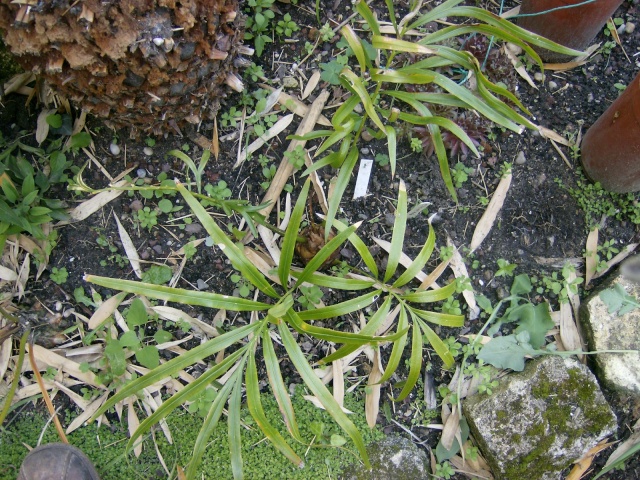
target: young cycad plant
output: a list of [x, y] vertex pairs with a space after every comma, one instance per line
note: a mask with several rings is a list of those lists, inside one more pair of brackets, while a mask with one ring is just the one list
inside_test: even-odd
[[[525, 128], [537, 127], [509, 104], [513, 105], [525, 114], [529, 113], [514, 95], [506, 89], [491, 82], [484, 74], [477, 59], [471, 53], [444, 46], [447, 40], [464, 35], [477, 34], [519, 45], [542, 69], [542, 61], [529, 44], [566, 54], [580, 54], [529, 32], [481, 8], [460, 6], [461, 0], [448, 0], [425, 14], [420, 14], [421, 1], [415, 2], [412, 11], [398, 23], [392, 1], [386, 0], [390, 18], [395, 32], [395, 38], [383, 34], [381, 25], [366, 3], [360, 0], [355, 7], [371, 31], [370, 39], [375, 55], [371, 56], [361, 40], [348, 24], [341, 31], [357, 61], [357, 69], [346, 65], [340, 73], [340, 84], [352, 94], [336, 112], [331, 121], [334, 129], [312, 132], [303, 138], [326, 138], [316, 153], [316, 158], [334, 145], [339, 146], [337, 151], [327, 154], [313, 165], [312, 170], [328, 165], [341, 168], [335, 194], [330, 204], [326, 223], [327, 235], [337, 212], [340, 200], [359, 155], [357, 143], [365, 128], [377, 138], [387, 139], [392, 176], [396, 168], [397, 121], [428, 128], [438, 160], [442, 176], [452, 197], [457, 199], [451, 176], [441, 132], [444, 128], [457, 137], [477, 156], [479, 151], [464, 130], [451, 120], [432, 114], [433, 106], [445, 106], [474, 111], [500, 126], [519, 133]], [[453, 25], [425, 35], [418, 41], [402, 39], [410, 32], [414, 33], [426, 24], [454, 17], [462, 17], [476, 20], [480, 23]], [[408, 93], [401, 87], [432, 84], [438, 92]], [[463, 69], [468, 75], [460, 83], [443, 72]], [[400, 54], [414, 54], [418, 60], [404, 65], [399, 62]], [[361, 114], [354, 111], [360, 103], [364, 108]]]
[[[214, 388], [216, 393], [195, 443], [192, 460], [187, 469], [187, 478], [194, 478], [209, 437], [227, 405], [230, 450], [234, 478], [242, 478], [240, 434], [240, 413], [244, 387], [249, 411], [264, 434], [284, 455], [297, 465], [302, 465], [302, 459], [267, 419], [261, 407], [257, 364], [262, 364], [268, 375], [270, 388], [278, 403], [288, 430], [294, 441], [303, 443], [289, 396], [280, 368], [273, 337], [280, 339], [289, 359], [308, 388], [352, 440], [366, 467], [370, 467], [362, 436], [313, 369], [291, 331], [343, 346], [321, 361], [326, 364], [343, 357], [366, 345], [376, 348], [382, 343], [393, 342], [393, 348], [386, 368], [379, 383], [388, 380], [399, 365], [411, 329], [411, 352], [408, 378], [397, 399], [402, 399], [411, 391], [420, 373], [424, 338], [432, 346], [448, 367], [454, 362], [446, 346], [428, 324], [433, 323], [451, 327], [462, 326], [464, 317], [428, 311], [423, 305], [447, 299], [457, 291], [455, 282], [441, 288], [425, 290], [436, 279], [434, 274], [416, 290], [407, 287], [429, 259], [435, 244], [435, 235], [431, 226], [429, 236], [418, 256], [403, 273], [395, 278], [400, 261], [407, 218], [407, 194], [403, 181], [400, 185], [391, 251], [384, 274], [380, 275], [372, 254], [355, 232], [359, 225], [349, 226], [336, 222], [339, 232], [302, 268], [292, 268], [296, 243], [300, 241], [298, 234], [310, 185], [307, 180], [292, 212], [290, 222], [284, 236], [276, 275], [269, 271], [261, 272], [251, 260], [244, 247], [237, 246], [223, 231], [189, 190], [178, 184], [177, 188], [216, 244], [236, 268], [259, 292], [256, 301], [215, 293], [188, 290], [88, 275], [86, 281], [102, 286], [155, 299], [216, 309], [253, 313], [251, 323], [226, 332], [155, 368], [145, 375], [125, 384], [94, 414], [95, 419], [119, 402], [149, 386], [223, 350], [231, 353], [167, 400], [141, 424], [128, 443], [131, 448], [146, 431], [183, 403], [194, 400], [208, 388]], [[369, 275], [349, 274], [344, 278], [318, 272], [320, 267], [344, 241], [350, 241], [369, 270]], [[333, 305], [307, 310], [295, 310], [294, 298], [303, 283], [352, 293], [355, 297]], [[313, 326], [312, 321], [332, 319], [358, 311], [375, 304], [379, 306], [366, 325], [357, 333]], [[395, 333], [386, 334], [393, 326], [396, 317]], [[260, 357], [257, 348], [260, 343], [262, 347]]]

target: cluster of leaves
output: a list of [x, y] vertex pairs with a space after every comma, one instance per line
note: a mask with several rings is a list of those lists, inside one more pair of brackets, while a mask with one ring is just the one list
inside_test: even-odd
[[274, 26], [275, 13], [272, 8], [274, 0], [248, 0], [246, 9], [247, 13], [245, 40], [253, 40], [257, 55], [261, 56], [264, 50], [265, 44], [273, 42], [272, 36], [274, 33], [281, 37], [285, 37], [289, 38], [300, 28], [287, 12]]
[[[223, 408], [227, 405], [230, 449], [234, 476], [240, 477], [242, 470], [239, 440], [239, 415], [243, 391], [252, 416], [265, 435], [285, 456], [299, 466], [303, 461], [265, 417], [260, 402], [257, 368], [259, 360], [264, 362], [271, 389], [280, 407], [290, 435], [297, 441], [301, 441], [295, 416], [275, 352], [274, 337], [278, 339], [306, 386], [332, 416], [351, 440], [369, 468], [369, 463], [361, 435], [316, 374], [292, 334], [292, 330], [320, 340], [343, 345], [319, 363], [328, 364], [349, 354], [366, 345], [376, 348], [383, 342], [393, 342], [391, 356], [379, 382], [386, 382], [398, 368], [410, 335], [411, 345], [408, 376], [397, 398], [401, 400], [409, 394], [420, 376], [425, 341], [431, 345], [447, 367], [454, 365], [453, 356], [429, 324], [454, 327], [463, 325], [463, 316], [425, 310], [423, 305], [444, 300], [456, 293], [456, 281], [437, 290], [426, 290], [427, 285], [410, 289], [409, 284], [430, 258], [435, 245], [435, 235], [432, 228], [422, 249], [410, 266], [394, 280], [399, 265], [407, 219], [407, 192], [401, 181], [390, 253], [385, 272], [381, 275], [372, 254], [355, 232], [358, 225], [348, 227], [336, 221], [337, 235], [322, 248], [303, 270], [291, 266], [310, 185], [307, 180], [296, 203], [283, 239], [280, 262], [277, 268], [277, 284], [272, 283], [207, 213], [194, 194], [179, 184], [177, 189], [210, 235], [242, 277], [260, 292], [257, 300], [199, 291], [192, 291], [123, 280], [92, 276], [85, 277], [88, 282], [151, 298], [232, 311], [254, 312], [253, 323], [235, 328], [155, 368], [151, 372], [124, 385], [95, 415], [98, 416], [119, 401], [162, 378], [175, 374], [184, 368], [227, 349], [227, 356], [164, 403], [156, 412], [143, 422], [130, 441], [130, 446], [153, 425], [184, 402], [195, 400], [209, 388], [217, 390], [194, 448], [193, 460], [188, 466], [188, 478], [194, 475], [211, 431], [220, 420]], [[344, 241], [349, 241], [359, 254], [370, 272], [366, 275], [347, 274], [342, 277], [319, 273], [318, 269]], [[375, 304], [378, 308], [358, 334], [314, 326], [311, 321], [335, 318], [362, 310]], [[320, 288], [327, 287], [357, 296], [334, 305], [309, 308], [309, 304], [319, 300], [317, 290], [301, 288], [309, 285]], [[261, 344], [262, 358], [256, 355], [257, 344]], [[306, 298], [305, 302], [295, 302], [295, 297]], [[395, 331], [384, 336], [379, 334], [394, 329], [395, 322]]]
[[[336, 111], [331, 121], [333, 129], [312, 132], [303, 139], [325, 138], [324, 142], [316, 152], [316, 157], [320, 157], [307, 172], [329, 165], [340, 169], [334, 195], [330, 201], [327, 219], [327, 234], [338, 210], [339, 203], [359, 156], [358, 141], [365, 128], [372, 137], [386, 140], [392, 176], [396, 168], [396, 146], [400, 122], [426, 128], [431, 139], [445, 184], [453, 198], [457, 199], [450, 171], [442, 131], [446, 130], [456, 137], [475, 155], [479, 155], [478, 149], [469, 135], [452, 120], [434, 114], [434, 106], [442, 105], [476, 112], [499, 126], [518, 132], [525, 127], [536, 128], [533, 124], [509, 105], [514, 105], [527, 115], [527, 110], [511, 92], [489, 80], [482, 71], [476, 57], [467, 51], [460, 51], [445, 45], [448, 40], [473, 33], [492, 37], [517, 44], [542, 67], [540, 58], [527, 43], [568, 54], [575, 52], [536, 36], [480, 8], [460, 6], [461, 0], [448, 0], [423, 15], [417, 10], [409, 12], [401, 21], [397, 20], [392, 2], [386, 1], [390, 18], [396, 33], [395, 38], [382, 34], [380, 24], [364, 0], [356, 2], [356, 9], [370, 29], [370, 43], [360, 38], [349, 25], [343, 26], [341, 33], [356, 61], [356, 68], [345, 64], [339, 71], [337, 80], [351, 95]], [[453, 25], [425, 35], [419, 42], [403, 40], [408, 31], [418, 29], [431, 22], [457, 17], [472, 18], [482, 23]], [[460, 84], [445, 73], [460, 68], [470, 73], [476, 80], [474, 89]], [[436, 86], [443, 93], [409, 93], [405, 87], [429, 84]], [[403, 65], [395, 60], [408, 53], [416, 56], [416, 61]], [[355, 111], [359, 104], [364, 111], [360, 114]], [[379, 62], [384, 62], [384, 67], [378, 67]], [[334, 145], [338, 151], [329, 151]]]

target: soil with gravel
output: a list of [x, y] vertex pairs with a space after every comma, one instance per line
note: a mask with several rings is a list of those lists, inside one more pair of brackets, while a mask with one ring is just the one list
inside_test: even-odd
[[[456, 246], [468, 245], [476, 225], [485, 209], [481, 197], [489, 198], [499, 180], [500, 167], [507, 161], [513, 164], [513, 181], [499, 219], [475, 256], [477, 268], [469, 269], [474, 290], [495, 302], [506, 295], [511, 281], [494, 277], [499, 258], [518, 264], [516, 273], [543, 276], [559, 270], [566, 259], [579, 262], [584, 253], [588, 227], [585, 213], [566, 189], [582, 179], [578, 161], [567, 147], [561, 146], [566, 162], [550, 142], [536, 132], [526, 131], [521, 135], [494, 128], [479, 159], [471, 155], [451, 159], [452, 165], [459, 161], [474, 171], [458, 191], [459, 203], [454, 202], [444, 186], [435, 157], [411, 152], [407, 138], [399, 142], [398, 168], [394, 179], [388, 169], [375, 163], [367, 197], [353, 201], [353, 180], [344, 197], [341, 216], [352, 222], [363, 221], [359, 233], [372, 246], [372, 237], [390, 240], [399, 178], [406, 182], [410, 206], [428, 201], [427, 213], [433, 214], [438, 248], [445, 245], [448, 235]], [[139, 228], [133, 217], [141, 203], [155, 208], [154, 201], [124, 194], [87, 219], [59, 229], [59, 241], [50, 258], [50, 267], [67, 267], [70, 279], [59, 287], [45, 276], [31, 285], [31, 292], [52, 309], [87, 309], [74, 301], [73, 290], [81, 285], [90, 291], [82, 276], [87, 273], [135, 280], [129, 264], [118, 260], [117, 254], [125, 256], [114, 219], [116, 215], [131, 235], [142, 260], [175, 266], [179, 259], [173, 254], [192, 236], [199, 238], [207, 234], [197, 223], [183, 230], [160, 214], [158, 225], [150, 230]], [[628, 85], [639, 70], [640, 29], [619, 35], [625, 52], [618, 45], [609, 53], [599, 53], [585, 65], [565, 72], [546, 71], [546, 78], [534, 88], [521, 79], [517, 80], [518, 96], [537, 122], [563, 136], [575, 138], [589, 127], [620, 93], [614, 84]], [[211, 139], [212, 125], [206, 124], [182, 137], [157, 138], [151, 155], [145, 154], [145, 142], [128, 140], [127, 132], [113, 132], [90, 118], [88, 125], [93, 133], [97, 158], [113, 177], [130, 168], [132, 175], [151, 180], [161, 172], [184, 179], [185, 167], [165, 153], [188, 144], [190, 157], [198, 161], [203, 151], [194, 140], [200, 135]], [[306, 54], [303, 45], [317, 34], [313, 2], [300, 1], [298, 5], [276, 4], [282, 13], [289, 13], [302, 29], [294, 34], [293, 42], [268, 44], [263, 56], [251, 60], [262, 66], [266, 77], [275, 80], [275, 86], [289, 76], [300, 76], [292, 69]], [[258, 204], [264, 195], [262, 167], [253, 159], [234, 170], [238, 146], [237, 140], [221, 141], [219, 159], [208, 162], [204, 182], [226, 181], [234, 197]], [[199, 248], [195, 257], [186, 264], [178, 287], [193, 288], [203, 281], [209, 291], [232, 293], [236, 287], [230, 279], [233, 269], [219, 249]], [[15, 107], [24, 101], [24, 97], [5, 98], [1, 122], [5, 138], [25, 128], [34, 129], [36, 112], [25, 118], [25, 110]], [[412, 425], [411, 403], [420, 392], [416, 391], [394, 410], [393, 418], [425, 441], [423, 447], [435, 448], [440, 433]], [[619, 247], [638, 240], [639, 230], [631, 221], [608, 218], [601, 227], [601, 241], [614, 239]], [[618, 439], [627, 438], [640, 413], [640, 405], [606, 392], [619, 419]], [[410, 219], [405, 240], [405, 253], [413, 257], [421, 247], [428, 232], [427, 215]], [[326, 1], [321, 20], [337, 25], [351, 14], [346, 2]], [[295, 131], [295, 120], [291, 127], [259, 152], [269, 156], [277, 166], [288, 143], [285, 136]], [[326, 44], [322, 53], [297, 66], [307, 78], [335, 53], [335, 44]], [[615, 15], [634, 24], [639, 20], [639, 1], [625, 2]], [[103, 172], [90, 163], [83, 178], [92, 187], [104, 187], [108, 181]], [[604, 475], [609, 479], [640, 478], [640, 459], [629, 461], [625, 471]], [[467, 321], [463, 329], [435, 329], [443, 337], [478, 332], [482, 320]], [[452, 373], [441, 369], [437, 355], [430, 355], [435, 384], [448, 383]], [[385, 144], [373, 140], [360, 144], [363, 158], [386, 152]], [[309, 105], [322, 88], [329, 88], [335, 94], [328, 104], [339, 103], [338, 89], [321, 83], [306, 101]], [[231, 95], [223, 101], [222, 113], [239, 104], [241, 95]], [[302, 346], [311, 357], [324, 355], [311, 341]], [[112, 156], [109, 145], [116, 134], [122, 153]], [[385, 430], [402, 432], [401, 428], [379, 416]], [[185, 306], [188, 313], [210, 319], [213, 314]], [[345, 247], [342, 251], [342, 260], [356, 262], [354, 253]], [[597, 473], [609, 455], [600, 455], [593, 464]], [[384, 1], [373, 1], [372, 8], [384, 15]], [[335, 174], [327, 167], [319, 172], [326, 182]], [[220, 218], [222, 224], [239, 224], [239, 218]], [[220, 137], [234, 133], [235, 128], [221, 128]], [[240, 315], [230, 320], [237, 325], [249, 320]], [[384, 266], [385, 253], [377, 249], [377, 260]], [[74, 160], [79, 166], [87, 160], [81, 153]], [[86, 199], [69, 195], [70, 204]], [[247, 92], [259, 88], [248, 81]], [[557, 306], [554, 295], [544, 297]], [[597, 42], [610, 40], [600, 33]], [[387, 386], [381, 395], [387, 398]], [[486, 8], [497, 10], [491, 3]], [[106, 296], [110, 292], [97, 289]]]

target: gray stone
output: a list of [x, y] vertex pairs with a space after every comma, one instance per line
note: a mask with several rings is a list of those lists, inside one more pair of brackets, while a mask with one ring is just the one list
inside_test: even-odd
[[525, 155], [523, 151], [520, 151], [517, 156], [515, 160], [515, 163], [518, 165], [522, 165], [526, 163], [526, 159]]
[[[636, 309], [622, 315], [614, 313], [609, 313], [607, 306], [600, 297], [601, 291], [620, 285], [630, 295], [636, 299], [640, 298], [640, 256], [634, 256], [623, 263], [617, 274], [605, 282], [582, 304], [580, 312], [580, 321], [590, 351], [615, 350], [640, 350], [640, 310]], [[604, 353], [594, 355], [595, 370], [603, 384], [612, 389], [640, 397], [640, 354], [618, 354]]]
[[625, 25], [625, 33], [630, 34], [634, 32], [636, 26], [635, 24], [631, 22], [627, 22]]
[[372, 470], [352, 467], [345, 472], [343, 476], [345, 480], [425, 480], [429, 478], [428, 468], [429, 462], [426, 452], [415, 445], [408, 439], [398, 436], [390, 436], [382, 440], [369, 445], [367, 449], [372, 466]]
[[298, 82], [296, 78], [290, 76], [286, 76], [285, 78], [284, 76], [282, 83], [285, 89], [286, 88], [297, 88], [298, 86]]
[[562, 470], [581, 457], [602, 439], [612, 434], [616, 429], [616, 418], [605, 400], [594, 376], [586, 367], [573, 358], [550, 355], [529, 361], [523, 372], [511, 374], [503, 379], [493, 395], [477, 394], [467, 399], [463, 404], [464, 412], [471, 431], [489, 464], [496, 479], [511, 480], [517, 479], [538, 480], [559, 479]]

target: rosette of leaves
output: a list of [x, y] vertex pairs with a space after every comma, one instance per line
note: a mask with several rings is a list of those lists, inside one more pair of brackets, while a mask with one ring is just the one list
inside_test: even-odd
[[[273, 445], [296, 465], [302, 465], [302, 460], [286, 440], [266, 418], [260, 400], [258, 365], [262, 364], [268, 375], [270, 388], [278, 403], [289, 433], [296, 442], [305, 443], [300, 435], [288, 390], [283, 379], [274, 343], [274, 336], [286, 351], [287, 356], [303, 382], [351, 439], [367, 469], [370, 465], [361, 435], [315, 372], [295, 339], [293, 332], [342, 346], [320, 362], [326, 364], [343, 357], [366, 345], [378, 348], [381, 343], [392, 342], [393, 348], [381, 381], [387, 381], [397, 368], [410, 336], [411, 348], [409, 375], [398, 397], [402, 399], [411, 391], [420, 374], [424, 338], [431, 344], [446, 366], [453, 366], [453, 358], [447, 347], [428, 324], [456, 327], [463, 324], [463, 316], [428, 311], [425, 306], [445, 299], [456, 293], [456, 282], [435, 290], [409, 287], [415, 275], [425, 266], [434, 248], [436, 235], [431, 227], [429, 237], [413, 262], [402, 274], [397, 275], [407, 220], [407, 193], [403, 182], [400, 186], [391, 250], [385, 271], [380, 273], [372, 254], [355, 232], [359, 224], [348, 226], [336, 221], [337, 234], [323, 246], [303, 269], [292, 266], [301, 223], [310, 186], [307, 180], [292, 212], [289, 224], [283, 238], [280, 260], [275, 274], [261, 272], [245, 253], [244, 247], [236, 245], [209, 214], [190, 191], [178, 184], [178, 190], [220, 250], [228, 257], [235, 269], [260, 292], [255, 300], [208, 292], [181, 289], [89, 275], [87, 281], [102, 286], [159, 300], [239, 312], [252, 312], [252, 323], [230, 330], [155, 368], [145, 375], [126, 384], [95, 413], [94, 419], [122, 400], [161, 379], [176, 375], [181, 370], [226, 350], [226, 356], [169, 399], [141, 424], [128, 443], [131, 448], [145, 432], [185, 402], [194, 401], [210, 387], [217, 391], [195, 443], [191, 462], [187, 467], [187, 478], [194, 478], [212, 430], [221, 419], [223, 408], [227, 408], [229, 445], [234, 478], [243, 478], [240, 438], [240, 410], [244, 395], [250, 414]], [[370, 273], [340, 277], [318, 272], [319, 268], [344, 241], [349, 241], [359, 253]], [[308, 309], [294, 300], [303, 284], [340, 290], [351, 298], [336, 304]], [[375, 305], [377, 309], [364, 327], [357, 333], [314, 326], [313, 321], [335, 319]]]
[[[371, 50], [349, 25], [342, 27], [341, 32], [357, 62], [357, 67], [345, 66], [339, 76], [341, 85], [352, 94], [335, 113], [331, 121], [333, 129], [310, 132], [304, 139], [325, 138], [324, 142], [316, 153], [316, 158], [325, 153], [307, 172], [328, 165], [341, 168], [335, 193], [329, 205], [326, 236], [335, 217], [340, 200], [359, 156], [358, 141], [365, 128], [372, 135], [387, 142], [392, 176], [396, 168], [397, 129], [400, 121], [427, 128], [437, 156], [442, 176], [452, 197], [457, 201], [442, 135], [443, 128], [454, 135], [475, 155], [479, 155], [476, 146], [468, 134], [453, 121], [433, 114], [434, 106], [445, 106], [474, 111], [501, 127], [520, 133], [526, 128], [537, 128], [523, 114], [529, 113], [514, 94], [489, 80], [482, 71], [477, 58], [468, 51], [460, 51], [445, 45], [450, 40], [464, 35], [477, 34], [518, 45], [542, 68], [542, 61], [529, 44], [571, 55], [580, 54], [531, 33], [481, 8], [459, 5], [462, 0], [448, 0], [424, 14], [419, 13], [420, 2], [399, 22], [396, 17], [393, 2], [386, 0], [390, 19], [395, 31], [395, 37], [383, 35], [380, 24], [367, 4], [361, 0], [355, 6], [369, 28]], [[464, 24], [449, 26], [425, 35], [418, 42], [403, 39], [409, 31], [415, 31], [432, 22], [450, 20], [457, 17], [467, 20]], [[403, 87], [428, 84], [436, 86], [443, 93], [409, 92]], [[414, 54], [418, 60], [409, 64], [399, 64], [405, 53]], [[461, 69], [467, 73], [466, 78], [458, 79], [448, 74]], [[363, 108], [362, 114], [354, 112], [359, 103]], [[329, 148], [336, 146], [338, 151], [329, 152]], [[475, 82], [465, 82], [473, 76]]]

